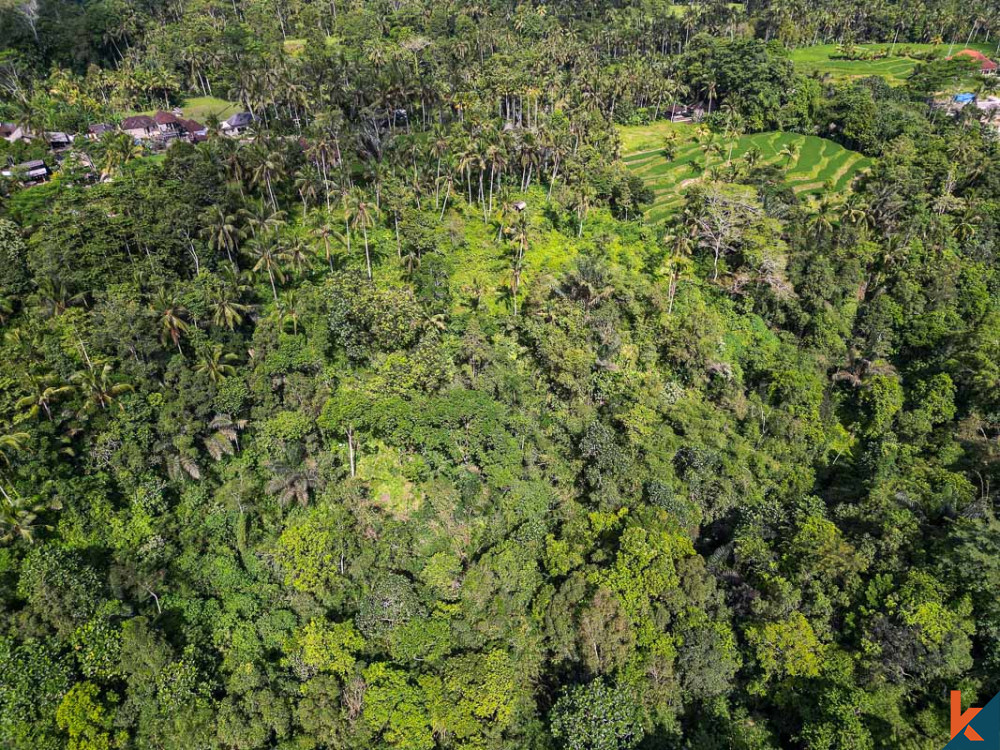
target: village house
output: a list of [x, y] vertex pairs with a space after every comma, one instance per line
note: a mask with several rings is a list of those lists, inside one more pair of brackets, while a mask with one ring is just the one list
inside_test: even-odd
[[182, 134], [182, 127], [180, 118], [172, 113], [160, 110], [154, 114], [153, 119], [156, 125], [159, 136], [165, 140], [178, 137]]
[[1000, 65], [993, 61], [977, 50], [969, 49], [965, 49], [948, 58], [949, 60], [957, 57], [970, 58], [980, 63], [979, 74], [986, 76], [992, 76], [996, 75]]
[[87, 138], [91, 140], [99, 140], [105, 133], [114, 131], [114, 127], [112, 125], [104, 123], [97, 123], [97, 124], [88, 125]]
[[121, 122], [121, 130], [135, 139], [148, 139], [154, 137], [158, 132], [158, 128], [156, 123], [153, 118], [147, 115], [139, 115], [126, 118]]
[[42, 160], [33, 160], [8, 167], [0, 171], [0, 176], [16, 179], [26, 186], [38, 184], [45, 181], [50, 177], [51, 173], [46, 163]]
[[183, 132], [191, 143], [197, 143], [207, 139], [208, 131], [206, 126], [196, 121], [189, 119], [180, 119], [179, 121]]
[[236, 136], [251, 127], [255, 117], [250, 112], [241, 112], [233, 115], [220, 125], [220, 130], [225, 134], [231, 136]]
[[69, 148], [72, 144], [72, 137], [66, 133], [59, 131], [45, 132], [45, 139], [50, 148], [54, 151], [60, 151]]
[[31, 141], [31, 135], [21, 126], [11, 123], [0, 123], [0, 137], [2, 137], [7, 141], [13, 143], [18, 142], [23, 140], [27, 141]]

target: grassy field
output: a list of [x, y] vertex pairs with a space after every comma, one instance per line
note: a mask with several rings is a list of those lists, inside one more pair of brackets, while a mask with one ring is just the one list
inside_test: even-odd
[[[696, 140], [694, 126], [665, 123], [622, 129], [624, 161], [655, 193], [654, 203], [646, 212], [647, 219], [653, 222], [661, 221], [682, 205], [684, 189], [702, 178], [702, 166], [709, 167], [724, 164], [729, 153], [707, 157]], [[733, 147], [732, 158], [737, 160], [754, 146], [761, 151], [761, 163], [787, 164], [788, 180], [797, 194], [816, 194], [822, 192], [829, 183], [834, 191], [845, 191], [859, 172], [870, 165], [871, 160], [826, 139], [790, 133], [773, 132], [742, 136]], [[662, 152], [663, 135], [672, 130], [681, 136], [675, 159], [667, 161]], [[790, 159], [780, 155], [785, 146], [793, 143], [799, 146], [798, 156]]]
[[[210, 114], [215, 114], [223, 121], [241, 109], [238, 104], [214, 97], [193, 97], [183, 101], [181, 107], [185, 119], [193, 119], [203, 123]], [[137, 114], [151, 115], [157, 110], [151, 110]]]
[[[897, 84], [903, 82], [920, 61], [901, 55], [905, 51], [912, 51], [918, 53], [925, 53], [932, 50], [938, 52], [944, 58], [950, 50], [954, 53], [966, 48], [963, 44], [946, 44], [936, 45], [928, 44], [896, 44], [895, 55], [880, 60], [841, 60], [831, 59], [838, 49], [836, 44], [827, 44], [799, 48], [791, 51], [791, 59], [798, 69], [805, 73], [828, 73], [839, 80], [876, 75], [884, 76], [890, 83]], [[972, 43], [969, 47], [980, 51], [992, 58], [996, 56], [996, 45], [985, 45]], [[857, 45], [859, 48], [880, 51], [893, 48], [890, 43]]]

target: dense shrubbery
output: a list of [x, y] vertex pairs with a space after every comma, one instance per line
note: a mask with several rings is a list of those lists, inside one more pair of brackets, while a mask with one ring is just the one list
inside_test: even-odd
[[[590, 11], [516, 9], [509, 20], [475, 9], [338, 6], [337, 33], [277, 59], [288, 77], [247, 98], [268, 120], [250, 140], [213, 137], [151, 160], [109, 141], [88, 147], [109, 180], [92, 184], [71, 175], [6, 196], [0, 226], [0, 743], [13, 748], [614, 748], [940, 747], [948, 737], [946, 690], [980, 702], [998, 691], [1000, 532], [996, 519], [1000, 309], [995, 247], [1000, 226], [1000, 150], [977, 123], [930, 115], [912, 87], [891, 89], [875, 78], [834, 87], [801, 78], [775, 45], [694, 35], [675, 59], [681, 36], [637, 53], [641, 75], [589, 36], [562, 37], [564, 25]], [[656, 229], [641, 222], [646, 190], [616, 159], [615, 123], [689, 85], [711, 100], [718, 135], [777, 127], [822, 133], [879, 158], [846, 196], [804, 200], [785, 183], [783, 166], [741, 156], [693, 181], [682, 209]], [[269, 70], [274, 37], [252, 44], [243, 31], [332, 23], [325, 9], [251, 4], [189, 8], [177, 18], [71, 46], [53, 37], [35, 51], [42, 62], [107, 61], [114, 46], [157, 54], [217, 28], [199, 25], [215, 11], [229, 19], [224, 52], [245, 48], [247, 71]], [[647, 73], [669, 59], [682, 69], [664, 90], [644, 89]], [[28, 68], [23, 106], [57, 94]], [[576, 76], [581, 49], [609, 67], [594, 78]], [[209, 63], [188, 60], [183, 75], [211, 75]], [[405, 106], [411, 114], [402, 126], [382, 114]]]

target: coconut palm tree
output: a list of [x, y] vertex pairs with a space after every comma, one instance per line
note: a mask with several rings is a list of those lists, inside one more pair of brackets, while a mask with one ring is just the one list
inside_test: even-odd
[[368, 281], [373, 281], [373, 277], [368, 234], [368, 228], [374, 226], [377, 208], [367, 200], [365, 195], [360, 189], [352, 190], [351, 205], [351, 226], [355, 231], [360, 226], [363, 234]]
[[10, 455], [14, 453], [23, 451], [30, 438], [29, 433], [19, 432], [0, 435], [0, 461], [5, 466], [11, 466]]
[[874, 216], [867, 206], [856, 195], [852, 195], [844, 204], [841, 209], [842, 217], [852, 224], [858, 227], [864, 236], [874, 226]]
[[254, 273], [267, 272], [274, 299], [276, 303], [278, 299], [276, 287], [276, 281], [284, 284], [286, 277], [283, 261], [284, 257], [280, 248], [273, 239], [274, 238], [254, 238], [248, 245], [255, 264], [252, 269]]
[[251, 237], [255, 238], [276, 232], [286, 224], [286, 213], [281, 210], [275, 210], [262, 200], [251, 200], [247, 208], [240, 209], [239, 214], [245, 222], [245, 229]]
[[529, 224], [527, 215], [523, 211], [513, 226], [508, 227], [507, 233], [515, 248], [515, 252], [511, 276], [510, 293], [513, 315], [517, 317], [517, 300], [525, 256], [529, 245]]
[[278, 209], [273, 184], [283, 176], [285, 168], [285, 163], [280, 152], [271, 149], [266, 142], [256, 149], [256, 161], [252, 173], [252, 184], [265, 187], [272, 207], [276, 212]]
[[214, 344], [202, 351], [201, 359], [195, 367], [196, 372], [206, 374], [211, 382], [217, 384], [229, 377], [236, 374], [236, 368], [230, 363], [238, 361], [238, 357], [231, 353], [226, 353], [221, 344]]
[[344, 235], [334, 229], [329, 212], [317, 211], [313, 211], [310, 215], [312, 219], [311, 233], [322, 240], [322, 245], [325, 259], [331, 271], [335, 270], [333, 255], [331, 244], [331, 239], [335, 240], [340, 244], [345, 244], [345, 239]]
[[752, 171], [761, 160], [763, 154], [760, 148], [756, 146], [751, 146], [743, 155], [743, 160], [747, 166], [748, 171]]
[[295, 235], [283, 250], [283, 256], [296, 274], [301, 274], [303, 270], [309, 266], [310, 258], [309, 247], [304, 237], [300, 235]]
[[227, 213], [222, 206], [217, 204], [210, 207], [203, 215], [203, 221], [205, 225], [201, 231], [200, 236], [208, 241], [209, 247], [215, 251], [224, 250], [230, 262], [235, 264], [233, 253], [238, 249], [239, 228], [236, 215]]
[[778, 154], [779, 157], [783, 157], [785, 160], [785, 168], [788, 168], [792, 160], [798, 158], [800, 151], [800, 143], [796, 141], [792, 141], [785, 145]]
[[86, 293], [80, 293], [72, 294], [63, 280], [55, 276], [50, 276], [43, 279], [39, 284], [37, 294], [37, 299], [42, 309], [42, 316], [46, 318], [59, 316], [71, 307], [82, 305], [86, 304]]
[[825, 196], [820, 202], [816, 211], [811, 214], [807, 220], [807, 233], [818, 242], [822, 241], [826, 237], [833, 232], [835, 225], [835, 210], [829, 196]]
[[105, 410], [116, 403], [119, 396], [135, 389], [128, 383], [114, 382], [112, 378], [113, 372], [112, 366], [108, 363], [94, 362], [93, 366], [74, 374], [71, 379], [78, 383], [80, 389], [86, 398], [81, 413], [86, 414], [95, 408]]
[[290, 290], [282, 294], [281, 298], [276, 301], [275, 310], [275, 316], [279, 322], [283, 327], [290, 323], [292, 324], [293, 334], [297, 335], [299, 325], [301, 320], [300, 303], [296, 290]]
[[666, 269], [669, 276], [668, 301], [668, 315], [672, 313], [678, 284], [681, 272], [690, 264], [690, 260], [694, 246], [694, 242], [690, 235], [684, 233], [682, 228], [677, 231], [669, 233], [663, 238], [669, 252], [666, 265]]
[[30, 394], [22, 398], [16, 402], [16, 407], [20, 409], [28, 409], [24, 416], [36, 418], [43, 410], [49, 420], [53, 421], [51, 409], [52, 405], [61, 398], [70, 394], [74, 390], [72, 386], [60, 383], [59, 378], [53, 373], [40, 376], [29, 375], [28, 380], [30, 388]]
[[714, 79], [710, 79], [705, 82], [706, 97], [708, 102], [708, 114], [712, 114], [712, 103], [717, 97], [717, 83]]
[[189, 314], [186, 308], [165, 288], [160, 288], [151, 304], [150, 308], [159, 321], [161, 332], [161, 340], [165, 346], [169, 339], [177, 349], [179, 353], [183, 355], [183, 351], [180, 344], [181, 337], [189, 331], [189, 325], [186, 319]]
[[21, 497], [14, 493], [8, 493], [0, 484], [0, 543], [7, 543], [18, 538], [30, 543], [34, 540], [34, 533], [39, 529], [51, 530], [53, 526], [36, 523], [39, 513], [49, 509], [57, 510], [62, 506], [58, 501], [44, 502]]
[[101, 145], [103, 149], [102, 170], [102, 177], [110, 177], [121, 173], [129, 163], [142, 156], [144, 152], [142, 145], [137, 143], [131, 136], [123, 132], [111, 132], [104, 135], [101, 140]]
[[210, 293], [209, 304], [212, 314], [212, 322], [217, 326], [233, 330], [244, 322], [244, 315], [251, 310], [251, 306], [239, 302], [234, 298], [233, 289], [226, 284], [213, 289]]

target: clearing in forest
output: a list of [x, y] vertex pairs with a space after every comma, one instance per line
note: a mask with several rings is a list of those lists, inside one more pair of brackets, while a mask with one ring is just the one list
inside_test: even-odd
[[996, 46], [973, 43], [967, 46], [961, 43], [943, 44], [880, 43], [855, 45], [854, 49], [859, 52], [866, 52], [877, 55], [878, 59], [837, 59], [838, 54], [843, 51], [841, 45], [833, 44], [816, 45], [797, 48], [791, 51], [791, 59], [800, 72], [808, 74], [828, 74], [837, 80], [866, 77], [874, 75], [882, 76], [891, 84], [901, 84], [921, 61], [909, 55], [924, 55], [931, 52], [942, 58], [964, 49], [976, 49], [994, 60], [997, 55]]
[[[770, 132], [743, 136], [732, 142], [732, 154], [730, 158], [729, 140], [717, 139], [718, 149], [705, 148], [710, 138], [697, 137], [697, 129], [689, 125], [664, 123], [622, 129], [624, 162], [654, 191], [654, 202], [646, 211], [646, 218], [652, 222], [660, 222], [682, 206], [685, 188], [704, 177], [706, 170], [725, 165], [729, 158], [736, 162], [743, 160], [751, 149], [759, 151], [758, 164], [775, 164], [786, 167], [788, 184], [799, 194], [818, 194], [825, 191], [842, 192], [848, 188], [856, 175], [871, 164], [870, 159], [824, 138], [783, 132]], [[663, 136], [672, 131], [678, 134], [673, 159], [666, 159], [663, 148]]]
[[[239, 104], [215, 97], [207, 96], [186, 98], [179, 107], [182, 111], [184, 118], [193, 119], [203, 123], [212, 114], [216, 115], [221, 121], [242, 110]], [[154, 109], [145, 112], [135, 113], [151, 115], [158, 110]]]

